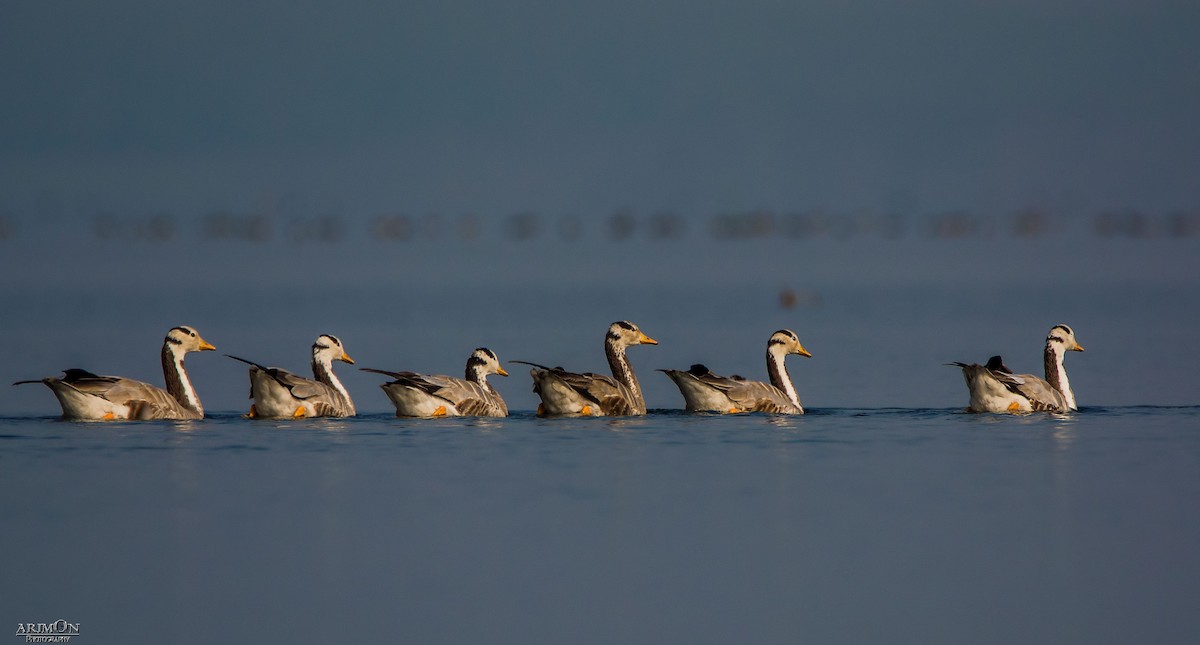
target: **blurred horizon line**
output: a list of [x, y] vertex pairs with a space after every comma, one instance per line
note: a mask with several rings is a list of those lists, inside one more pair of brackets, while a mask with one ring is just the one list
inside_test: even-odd
[[468, 212], [449, 216], [436, 211], [419, 214], [398, 210], [369, 214], [290, 215], [263, 209], [210, 209], [194, 216], [177, 216], [166, 210], [143, 214], [124, 214], [104, 209], [88, 214], [65, 214], [60, 207], [40, 208], [34, 214], [14, 215], [12, 211], [0, 211], [0, 243], [55, 235], [82, 236], [101, 241], [168, 243], [183, 238], [222, 242], [269, 243], [276, 240], [333, 244], [360, 237], [397, 244], [452, 240], [466, 243], [481, 239], [520, 242], [543, 240], [573, 242], [586, 239], [616, 243], [637, 241], [680, 242], [704, 238], [717, 242], [775, 239], [813, 239], [948, 240], [1008, 238], [1022, 241], [1083, 233], [1096, 238], [1159, 239], [1200, 238], [1200, 209], [1148, 212], [1131, 208], [1102, 210], [1088, 215], [1073, 215], [1032, 208], [1001, 214], [976, 214], [964, 209], [915, 214], [892, 211], [806, 209], [782, 211], [764, 208], [698, 215], [663, 208], [642, 213], [630, 208], [617, 208], [604, 215], [547, 214], [531, 209], [502, 214], [484, 215]]

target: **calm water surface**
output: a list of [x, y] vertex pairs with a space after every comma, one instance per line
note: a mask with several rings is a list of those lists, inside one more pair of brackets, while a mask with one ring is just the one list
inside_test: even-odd
[[0, 586], [0, 611], [8, 624], [70, 620], [90, 643], [336, 642], [655, 643], [667, 642], [1184, 643], [1200, 639], [1200, 407], [1092, 407], [1070, 417], [965, 415], [954, 409], [818, 409], [798, 418], [690, 416], [666, 411], [638, 419], [540, 420], [523, 411], [506, 420], [407, 421], [379, 413], [340, 421], [251, 422], [230, 411], [200, 423], [72, 424], [47, 417], [0, 417], [0, 543], [6, 582]]

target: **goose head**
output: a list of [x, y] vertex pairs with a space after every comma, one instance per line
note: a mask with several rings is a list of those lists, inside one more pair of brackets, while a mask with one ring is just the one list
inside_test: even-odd
[[508, 373], [501, 365], [496, 354], [492, 350], [482, 347], [474, 350], [468, 360], [466, 369], [468, 378], [472, 372], [482, 375], [495, 374], [502, 376], [508, 376]]
[[326, 364], [330, 364], [335, 360], [339, 360], [354, 365], [354, 361], [346, 352], [341, 341], [335, 336], [327, 334], [323, 334], [316, 339], [312, 347], [312, 355], [314, 361]]
[[783, 329], [773, 333], [768, 342], [768, 352], [783, 355], [794, 354], [806, 357], [811, 357], [811, 353], [803, 347], [795, 333], [790, 330]]
[[214, 346], [203, 339], [194, 328], [187, 326], [177, 326], [168, 331], [164, 341], [166, 346], [174, 353], [181, 356], [189, 352], [207, 351], [216, 350]]
[[1060, 324], [1053, 327], [1049, 332], [1046, 341], [1048, 346], [1053, 345], [1059, 346], [1062, 351], [1076, 351], [1083, 352], [1084, 348], [1077, 342], [1073, 331], [1070, 327], [1064, 324]]
[[606, 343], [614, 345], [622, 348], [642, 344], [658, 345], [658, 341], [654, 340], [645, 334], [635, 325], [627, 321], [619, 321], [611, 324], [606, 335]]

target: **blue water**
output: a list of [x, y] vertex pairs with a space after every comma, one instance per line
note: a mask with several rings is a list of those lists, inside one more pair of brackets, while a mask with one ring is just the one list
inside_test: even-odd
[[541, 420], [523, 411], [508, 419], [413, 421], [376, 413], [345, 420], [252, 421], [224, 412], [202, 422], [72, 423], [45, 417], [0, 417], [0, 553], [4, 554], [0, 607], [7, 622], [80, 622], [82, 638], [94, 643], [330, 642], [655, 643], [667, 642], [1188, 643], [1200, 638], [1200, 506], [1200, 407], [1087, 407], [1071, 417], [966, 415], [956, 409], [827, 408], [802, 417], [692, 416], [664, 409], [638, 419]]
[[[1099, 240], [1084, 233], [1045, 240], [664, 242], [397, 244], [351, 239], [342, 244], [120, 243], [56, 239], [53, 245], [7, 243], [0, 264], [12, 279], [0, 285], [0, 517], [0, 624], [66, 621], [81, 624], [80, 643], [349, 642], [456, 643], [1195, 643], [1200, 636], [1200, 399], [1194, 372], [1200, 353], [1200, 285], [1194, 240]], [[636, 419], [540, 420], [524, 367], [493, 381], [516, 414], [501, 420], [398, 421], [368, 367], [456, 374], [473, 348], [488, 345], [501, 357], [603, 372], [602, 336], [609, 322], [631, 319], [661, 344], [629, 350], [654, 414]], [[167, 328], [193, 324], [219, 351], [188, 356], [187, 367], [210, 416], [205, 421], [95, 424], [57, 421], [58, 403], [43, 385], [5, 385], [77, 367], [161, 383], [159, 348]], [[1057, 322], [1072, 325], [1085, 349], [1066, 364], [1082, 410], [1068, 417], [966, 415], [967, 390], [950, 361], [982, 361], [997, 353], [1017, 372], [1041, 372], [1044, 333]], [[248, 421], [246, 366], [221, 356], [224, 352], [303, 372], [311, 342], [321, 332], [339, 335], [358, 366], [336, 366], [363, 415], [343, 421]], [[717, 372], [763, 379], [765, 339], [778, 328], [793, 328], [814, 357], [787, 361], [808, 416], [684, 416], [679, 392], [657, 369], [704, 362]], [[785, 289], [801, 295], [792, 309], [780, 305]]]

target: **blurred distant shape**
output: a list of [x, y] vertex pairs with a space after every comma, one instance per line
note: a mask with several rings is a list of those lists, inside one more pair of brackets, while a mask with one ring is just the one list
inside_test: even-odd
[[1138, 238], [1161, 237], [1176, 238], [1195, 237], [1200, 234], [1200, 217], [1195, 213], [1176, 212], [1160, 216], [1149, 216], [1138, 211], [1129, 210], [1125, 211], [1100, 213], [1094, 220], [1094, 232], [1101, 237], [1121, 237]]
[[291, 218], [287, 224], [288, 240], [294, 242], [316, 241], [321, 242], [340, 242], [345, 235], [346, 225], [342, 217], [328, 215], [310, 218]]
[[[707, 217], [689, 216], [666, 210], [643, 214], [623, 207], [606, 216], [547, 215], [529, 209], [501, 216], [386, 213], [368, 217], [328, 214], [308, 216], [222, 211], [207, 213], [198, 218], [157, 212], [141, 216], [102, 211], [92, 216], [86, 229], [95, 240], [160, 243], [196, 239], [217, 242], [267, 243], [276, 240], [297, 243], [337, 244], [361, 233], [366, 238], [389, 243], [415, 243], [438, 240], [526, 242], [545, 239], [566, 242], [594, 240], [617, 244], [641, 240], [657, 242], [684, 242], [702, 237], [713, 241], [734, 243], [768, 239], [897, 240], [909, 238], [949, 240], [1008, 238], [1020, 241], [1060, 236], [1143, 239], [1200, 238], [1200, 211], [1153, 213], [1130, 210], [1105, 211], [1088, 217], [1058, 215], [1038, 209], [1027, 209], [1004, 216], [978, 215], [961, 210], [924, 215], [853, 213], [832, 214], [818, 210], [778, 213], [765, 209], [717, 213]], [[50, 217], [43, 208], [22, 218], [11, 213], [0, 215], [0, 241], [63, 235], [77, 227], [50, 225], [65, 218], [57, 208]]]
[[241, 215], [224, 212], [206, 214], [202, 221], [202, 237], [211, 240], [239, 240], [253, 242], [264, 242], [270, 239], [271, 233], [271, 223], [268, 217], [261, 215]]
[[821, 306], [822, 300], [820, 293], [815, 290], [807, 289], [794, 289], [785, 287], [779, 291], [779, 302], [782, 309], [789, 310], [801, 306], [813, 308]]
[[510, 240], [519, 241], [529, 240], [539, 237], [542, 232], [542, 225], [541, 216], [533, 212], [520, 212], [507, 217], [505, 234]]
[[173, 218], [165, 214], [157, 214], [145, 217], [119, 217], [112, 213], [100, 213], [93, 219], [93, 230], [96, 238], [106, 241], [110, 240], [133, 239], [163, 242], [172, 240], [175, 235], [176, 223]]

